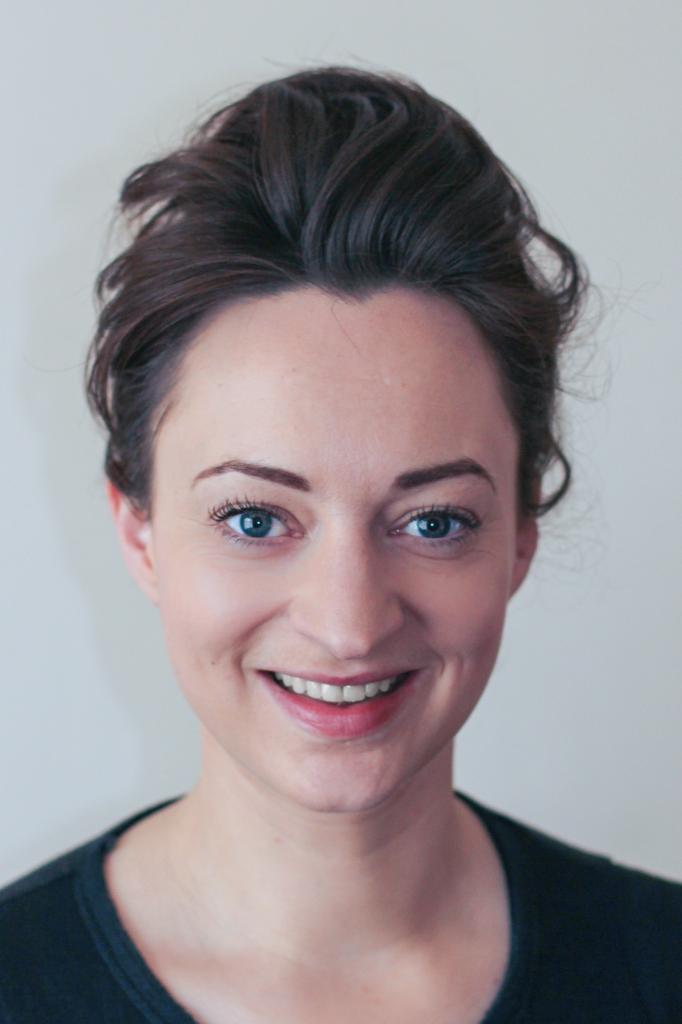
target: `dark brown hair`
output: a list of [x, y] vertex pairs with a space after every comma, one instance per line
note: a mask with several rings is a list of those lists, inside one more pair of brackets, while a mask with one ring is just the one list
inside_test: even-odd
[[[568, 246], [543, 229], [524, 189], [463, 116], [409, 80], [347, 68], [330, 67], [301, 72], [257, 87], [207, 120], [182, 148], [136, 169], [124, 182], [119, 205], [134, 229], [131, 244], [101, 272], [96, 283], [101, 312], [87, 363], [87, 395], [92, 409], [108, 430], [105, 466], [108, 477], [141, 511], [149, 509], [155, 420], [173, 385], [179, 362], [200, 322], [229, 301], [313, 285], [340, 296], [359, 297], [395, 284], [450, 298], [466, 311], [482, 332], [494, 356], [520, 441], [519, 502], [524, 513], [538, 516], [556, 504], [570, 485], [570, 466], [555, 434], [559, 350], [578, 317], [588, 279]], [[541, 477], [554, 462], [562, 469], [560, 482], [552, 494], [539, 497]]]

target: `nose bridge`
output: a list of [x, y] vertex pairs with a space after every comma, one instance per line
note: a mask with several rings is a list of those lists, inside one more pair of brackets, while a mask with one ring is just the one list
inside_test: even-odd
[[404, 614], [401, 600], [387, 567], [371, 538], [367, 536], [359, 524], [350, 525], [346, 523], [331, 528], [313, 542], [305, 556], [290, 607], [292, 621], [298, 631], [314, 640], [339, 659], [358, 659], [366, 657], [379, 649], [382, 643], [398, 630], [403, 622]]

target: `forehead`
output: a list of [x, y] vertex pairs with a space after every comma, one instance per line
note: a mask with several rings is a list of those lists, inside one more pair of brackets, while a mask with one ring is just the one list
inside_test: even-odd
[[517, 439], [502, 396], [497, 370], [477, 328], [461, 309], [448, 300], [403, 289], [386, 290], [362, 299], [340, 299], [312, 287], [236, 303], [218, 312], [198, 334], [185, 357], [158, 441], [158, 458], [171, 448], [175, 461], [231, 457], [264, 461], [323, 477], [326, 470], [372, 477], [411, 467], [412, 463], [458, 457], [514, 459]]

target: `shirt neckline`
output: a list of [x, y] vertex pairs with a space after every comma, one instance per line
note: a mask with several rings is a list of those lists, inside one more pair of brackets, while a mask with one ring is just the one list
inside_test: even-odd
[[[179, 796], [151, 806], [125, 819], [87, 845], [84, 850], [84, 858], [75, 879], [76, 896], [81, 913], [100, 954], [129, 999], [146, 1018], [156, 1024], [196, 1024], [195, 1020], [174, 998], [152, 971], [124, 927], [107, 887], [104, 871], [104, 858], [125, 831], [141, 820], [177, 801]], [[479, 1024], [520, 1024], [531, 987], [531, 976], [535, 955], [536, 915], [532, 889], [514, 831], [512, 822], [459, 791], [452, 794], [463, 800], [480, 820], [498, 853], [505, 875], [510, 917], [510, 950], [505, 973], [494, 1000]]]
[[526, 1009], [533, 985], [533, 972], [536, 961], [537, 933], [537, 909], [534, 889], [520, 845], [514, 822], [492, 810], [460, 791], [455, 791], [455, 795], [462, 799], [478, 817], [489, 836], [501, 861], [505, 877], [510, 919], [510, 950], [506, 970], [496, 996], [479, 1024], [520, 1024], [526, 1018]]

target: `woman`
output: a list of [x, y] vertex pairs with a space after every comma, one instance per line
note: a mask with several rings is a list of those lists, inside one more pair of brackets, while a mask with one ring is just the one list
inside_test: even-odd
[[[160, 612], [177, 678], [200, 723], [204, 751], [200, 778], [187, 796], [141, 813], [5, 889], [0, 904], [0, 1004], [5, 1021], [362, 1022], [673, 1021], [682, 1019], [682, 887], [563, 845], [451, 791], [454, 738], [481, 695], [495, 662], [508, 601], [526, 577], [537, 544], [537, 520], [565, 494], [571, 473], [554, 428], [559, 351], [580, 310], [586, 277], [569, 248], [542, 229], [523, 190], [466, 120], [409, 82], [347, 69], [319, 69], [264, 85], [215, 115], [184, 148], [133, 172], [123, 188], [122, 207], [133, 223], [132, 243], [100, 276], [102, 310], [88, 368], [88, 396], [108, 433], [106, 468], [111, 509], [128, 568]], [[554, 493], [543, 489], [544, 471], [558, 461], [564, 476]]]

